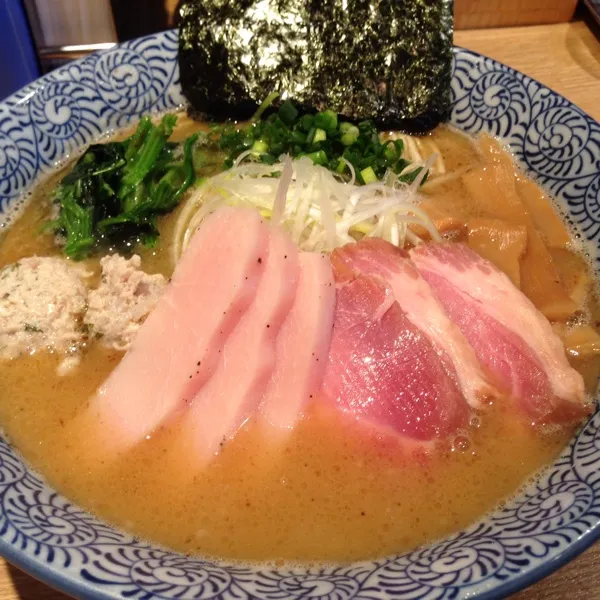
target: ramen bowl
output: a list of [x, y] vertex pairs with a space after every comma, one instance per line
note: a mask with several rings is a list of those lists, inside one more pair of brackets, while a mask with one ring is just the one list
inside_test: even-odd
[[[337, 600], [388, 598], [432, 599], [499, 598], [535, 582], [586, 549], [600, 534], [600, 416], [595, 413], [543, 475], [509, 502], [468, 528], [438, 542], [405, 554], [352, 564], [304, 567], [228, 563], [181, 555], [118, 531], [83, 511], [53, 489], [27, 465], [5, 440], [0, 441], [0, 554], [20, 568], [48, 584], [78, 598], [107, 599], [286, 600], [298, 598]], [[23, 197], [39, 178], [109, 130], [121, 129], [144, 114], [180, 108], [186, 104], [179, 85], [177, 32], [166, 32], [126, 43], [69, 64], [40, 79], [0, 104], [0, 211], [6, 211]], [[451, 124], [468, 133], [487, 132], [507, 142], [521, 167], [553, 195], [579, 233], [597, 265], [600, 229], [600, 125], [562, 97], [537, 82], [497, 62], [461, 48], [454, 49]]]

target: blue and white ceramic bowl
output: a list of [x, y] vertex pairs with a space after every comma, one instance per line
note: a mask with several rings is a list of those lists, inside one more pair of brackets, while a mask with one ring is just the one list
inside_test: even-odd
[[[504, 508], [444, 541], [410, 553], [347, 566], [305, 569], [297, 568], [243, 567], [190, 558], [139, 541], [96, 520], [59, 495], [25, 465], [8, 444], [0, 441], [0, 554], [32, 575], [77, 598], [110, 599], [337, 600], [391, 598], [422, 600], [502, 597], [543, 577], [585, 549], [600, 536], [600, 414], [595, 414], [543, 478]], [[32, 84], [0, 104], [0, 212], [7, 209], [43, 174], [53, 169], [56, 163], [108, 130], [124, 126], [144, 113], [180, 107], [185, 102], [179, 85], [176, 32], [169, 32], [130, 42], [63, 67]], [[600, 235], [600, 125], [565, 99], [535, 81], [503, 65], [465, 50], [456, 49], [452, 87], [453, 100], [452, 123], [466, 132], [487, 131], [507, 141], [525, 170], [535, 176], [558, 200], [590, 244], [595, 261]]]

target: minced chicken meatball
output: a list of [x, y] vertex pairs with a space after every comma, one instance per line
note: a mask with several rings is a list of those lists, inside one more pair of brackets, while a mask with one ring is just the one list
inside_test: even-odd
[[141, 258], [135, 254], [128, 260], [117, 254], [101, 258], [102, 278], [99, 287], [88, 294], [88, 310], [84, 318], [85, 323], [91, 327], [92, 333], [99, 337], [104, 345], [126, 351], [130, 346], [136, 333], [148, 314], [155, 306], [166, 285], [165, 278], [159, 274], [150, 275], [141, 270]]
[[33, 257], [25, 258], [0, 270], [0, 358], [11, 359], [24, 354], [31, 354], [42, 349], [71, 354], [65, 359], [63, 371], [77, 362], [78, 345], [83, 338], [82, 325], [82, 317], [86, 307], [87, 289], [81, 278], [82, 273], [67, 261], [59, 258], [41, 257]]

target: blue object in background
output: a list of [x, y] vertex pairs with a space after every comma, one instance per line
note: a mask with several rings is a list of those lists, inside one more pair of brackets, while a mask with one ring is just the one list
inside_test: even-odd
[[4, 98], [39, 77], [40, 72], [35, 49], [22, 0], [0, 0], [0, 99]]

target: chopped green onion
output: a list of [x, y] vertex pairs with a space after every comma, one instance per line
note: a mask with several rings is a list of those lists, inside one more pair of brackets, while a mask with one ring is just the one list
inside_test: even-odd
[[255, 113], [252, 117], [251, 121], [258, 121], [261, 117], [265, 110], [267, 110], [271, 105], [279, 96], [279, 92], [273, 92], [267, 96], [267, 97], [261, 104]]
[[302, 132], [297, 130], [294, 130], [291, 135], [291, 141], [296, 144], [303, 144], [307, 141], [307, 136]]
[[281, 106], [279, 110], [279, 118], [288, 126], [292, 124], [296, 119], [299, 113], [296, 108], [290, 100], [286, 100]]
[[[224, 153], [223, 168], [230, 168], [242, 154], [251, 149], [249, 160], [270, 164], [284, 154], [289, 154], [293, 159], [308, 155], [315, 163], [348, 177], [348, 168], [340, 161], [342, 157], [351, 165], [359, 184], [365, 183], [365, 177], [371, 181], [383, 180], [389, 170], [405, 180], [415, 179], [416, 175], [405, 174], [411, 163], [403, 158], [404, 145], [401, 139], [381, 141], [379, 132], [371, 121], [363, 121], [357, 124], [339, 120], [338, 114], [329, 109], [313, 114], [302, 114], [290, 100], [286, 100], [277, 111], [247, 125], [227, 124], [215, 127], [206, 137], [207, 141]], [[366, 176], [360, 175], [363, 170]]]
[[315, 164], [319, 165], [323, 165], [327, 164], [328, 161], [326, 153], [322, 150], [321, 150], [314, 152], [307, 155], [313, 162]]
[[360, 133], [357, 127], [351, 125], [347, 130], [347, 131], [343, 133], [341, 137], [341, 141], [344, 146], [350, 146], [358, 140]]
[[307, 115], [302, 116], [299, 122], [299, 127], [300, 125], [301, 129], [308, 133], [314, 126], [314, 116], [312, 115], [307, 114]]
[[395, 145], [393, 141], [389, 141], [389, 142], [385, 144], [383, 153], [385, 158], [390, 161], [393, 161], [397, 156], [396, 146]]
[[[403, 182], [409, 184], [413, 183], [424, 167], [418, 167], [413, 170], [406, 173], [401, 174], [398, 179]], [[424, 178], [422, 183], [424, 183], [427, 175]]]
[[410, 167], [410, 162], [405, 159], [401, 158], [400, 158], [393, 167], [393, 171], [398, 175], [402, 173], [409, 165]]
[[365, 184], [376, 182], [378, 179], [372, 167], [368, 167], [360, 171], [360, 174]]
[[317, 128], [314, 135], [313, 140], [313, 144], [324, 141], [327, 139], [327, 134], [325, 130], [318, 128]]
[[337, 114], [333, 111], [328, 109], [328, 110], [315, 114], [315, 125], [319, 128], [331, 133], [335, 132], [338, 126], [338, 118]]
[[260, 161], [264, 164], [272, 165], [273, 164], [277, 161], [277, 157], [269, 153], [265, 153], [260, 156]]
[[269, 147], [268, 147], [267, 143], [262, 140], [257, 140], [253, 143], [252, 148], [251, 148], [253, 152], [260, 154], [266, 153], [268, 151]]

